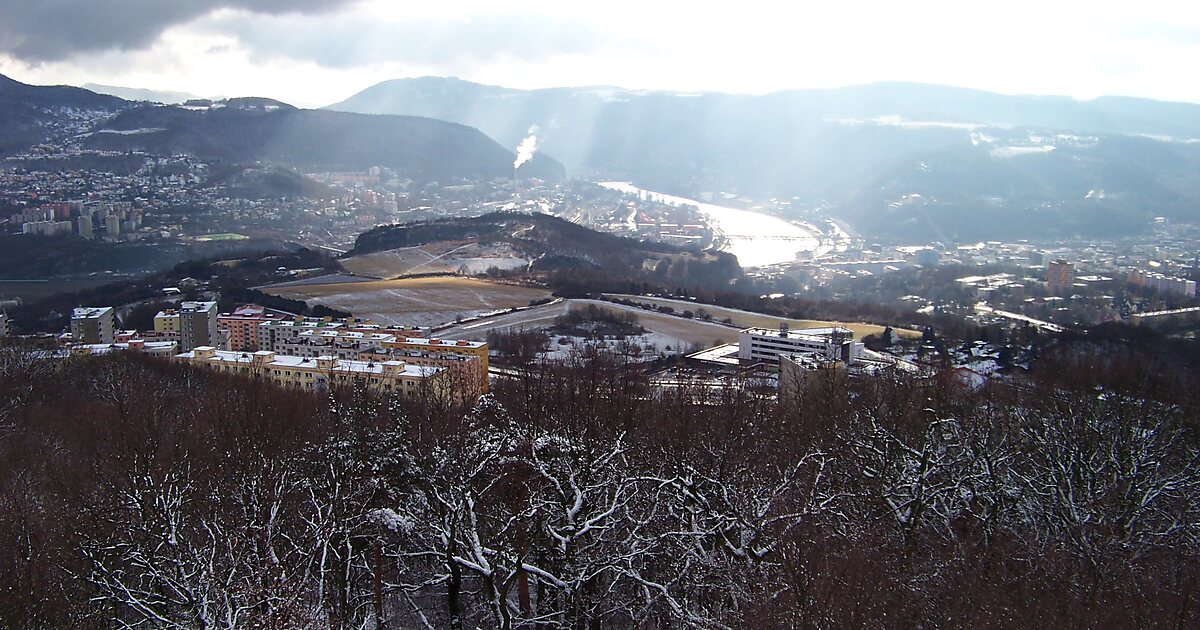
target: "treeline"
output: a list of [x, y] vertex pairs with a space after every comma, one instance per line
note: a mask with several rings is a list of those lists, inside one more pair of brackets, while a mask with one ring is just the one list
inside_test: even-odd
[[220, 292], [218, 303], [221, 312], [229, 312], [241, 305], [248, 304], [257, 304], [267, 308], [294, 314], [316, 317], [331, 317], [336, 319], [352, 317], [352, 313], [320, 304], [309, 305], [306, 301], [292, 299], [266, 293], [256, 289], [247, 289], [239, 287], [227, 287]]
[[662, 259], [649, 271], [637, 265], [618, 270], [580, 265], [564, 269], [562, 264], [535, 266], [535, 270], [540, 270], [543, 281], [558, 296], [569, 298], [593, 297], [602, 293], [626, 292], [647, 293], [685, 292], [689, 291], [708, 292], [728, 291], [732, 284], [742, 277], [742, 271], [733, 255], [718, 253], [711, 257], [697, 256], [676, 256]]
[[278, 280], [277, 269], [319, 269], [330, 272], [341, 271], [340, 263], [327, 254], [301, 247], [290, 250], [241, 251], [238, 259], [207, 258], [178, 263], [168, 270], [129, 280], [117, 282], [78, 291], [58, 294], [11, 308], [7, 311], [17, 333], [58, 332], [69, 324], [71, 310], [79, 305], [112, 306], [140, 303], [132, 308], [129, 323], [121, 322], [127, 327], [143, 327], [147, 319], [151, 320], [158, 307], [166, 302], [160, 289], [167, 286], [181, 288], [181, 299], [202, 299], [205, 291], [219, 293], [219, 310], [228, 311], [240, 304], [255, 303], [293, 313], [319, 316], [348, 317], [349, 313], [319, 305], [310, 308], [302, 301], [281, 298], [250, 288]]
[[192, 243], [179, 240], [136, 241], [115, 243], [86, 239], [73, 235], [0, 234], [0, 278], [50, 278], [67, 275], [81, 275], [111, 271], [125, 273], [145, 273], [165, 269], [192, 258], [210, 258], [235, 256], [246, 252], [279, 248], [279, 241], [264, 239], [254, 239], [247, 241]]
[[914, 313], [901, 311], [883, 304], [850, 300], [814, 300], [799, 294], [773, 298], [764, 297], [760, 294], [729, 291], [713, 292], [690, 292], [699, 302], [793, 319], [822, 319], [846, 321], [864, 321], [883, 324], [894, 323], [907, 323], [925, 319]]
[[560, 334], [592, 338], [611, 336], [623, 338], [629, 335], [645, 334], [646, 330], [642, 327], [636, 314], [628, 311], [619, 311], [589, 303], [585, 306], [573, 306], [565, 313], [554, 318], [553, 331]]
[[1156, 373], [1142, 358], [1101, 352], [1048, 357], [1026, 381], [974, 390], [959, 386], [950, 372], [937, 376], [819, 374], [777, 402], [748, 386], [657, 388], [619, 356], [593, 353], [527, 367], [475, 403], [425, 395], [390, 398], [353, 390], [316, 393], [283, 390], [266, 383], [133, 356], [51, 362], [9, 351], [0, 361], [0, 624], [9, 627], [526, 627], [1195, 627], [1200, 621], [1200, 475], [1195, 372]]
[[[353, 249], [344, 256], [348, 257], [403, 247], [417, 246], [439, 241], [477, 239], [484, 243], [508, 242], [530, 246], [541, 246], [549, 249], [620, 250], [634, 249], [663, 253], [679, 253], [681, 249], [667, 244], [640, 241], [593, 230], [551, 215], [539, 213], [494, 212], [475, 217], [459, 217], [415, 222], [398, 225], [381, 225], [360, 234]], [[534, 234], [523, 233], [515, 234], [513, 229], [532, 226]]]

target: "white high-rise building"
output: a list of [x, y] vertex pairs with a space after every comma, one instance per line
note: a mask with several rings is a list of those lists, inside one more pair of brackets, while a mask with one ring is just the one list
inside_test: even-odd
[[94, 238], [94, 227], [90, 213], [85, 213], [80, 215], [77, 220], [77, 231], [82, 238], [89, 239]]

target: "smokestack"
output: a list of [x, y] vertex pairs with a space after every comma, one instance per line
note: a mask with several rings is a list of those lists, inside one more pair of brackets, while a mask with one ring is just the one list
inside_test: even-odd
[[536, 124], [528, 128], [528, 134], [519, 144], [516, 148], [516, 158], [513, 165], [514, 169], [514, 180], [520, 167], [531, 159], [537, 150], [537, 133], [539, 129]]

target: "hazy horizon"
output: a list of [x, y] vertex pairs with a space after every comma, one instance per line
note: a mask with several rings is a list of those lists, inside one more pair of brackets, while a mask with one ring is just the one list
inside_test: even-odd
[[1182, 79], [1177, 69], [1200, 65], [1200, 9], [1153, 1], [1136, 5], [1019, 2], [999, 12], [941, 2], [906, 7], [879, 2], [851, 7], [783, 7], [757, 3], [734, 10], [718, 5], [689, 6], [686, 12], [670, 6], [611, 3], [599, 8], [535, 1], [499, 6], [475, 1], [448, 6], [402, 6], [371, 0], [226, 0], [201, 7], [192, 3], [133, 0], [101, 6], [73, 0], [29, 6], [14, 0], [0, 0], [0, 73], [33, 84], [94, 84], [203, 94], [267, 96], [308, 108], [335, 103], [383, 80], [448, 75], [474, 82], [523, 89], [604, 85], [636, 90], [762, 94], [794, 89], [824, 89], [887, 82], [947, 85], [1013, 95], [1055, 95], [1087, 100], [1107, 94], [1200, 104], [1200, 85]]
[[1200, 101], [1187, 101], [1163, 99], [1126, 94], [1108, 93], [1083, 98], [1057, 93], [1003, 92], [959, 85], [913, 81], [884, 80], [822, 87], [799, 87], [783, 88], [766, 92], [747, 92], [720, 90], [681, 90], [650, 88], [632, 88], [621, 85], [595, 84], [585, 84], [550, 85], [539, 87], [519, 87], [483, 81], [477, 81], [449, 75], [425, 75], [382, 78], [348, 94], [344, 97], [326, 103], [300, 104], [266, 93], [224, 94], [201, 94], [184, 90], [162, 89], [145, 85], [113, 85], [87, 81], [75, 83], [42, 83], [0, 71], [3, 75], [26, 84], [47, 86], [64, 85], [79, 87], [98, 93], [112, 95], [131, 100], [138, 100], [132, 93], [162, 93], [181, 97], [217, 100], [236, 98], [269, 98], [300, 107], [316, 109], [334, 105], [363, 91], [384, 83], [395, 81], [430, 79], [441, 79], [461, 81], [509, 90], [532, 92], [543, 90], [564, 89], [573, 90], [606, 89], [645, 93], [660, 92], [684, 95], [695, 94], [722, 94], [740, 96], [763, 96], [782, 93], [812, 91], [830, 91], [886, 85], [906, 85], [967, 90], [1014, 97], [1063, 98], [1081, 102], [1090, 102], [1104, 98], [1133, 98], [1168, 103], [1200, 105]]

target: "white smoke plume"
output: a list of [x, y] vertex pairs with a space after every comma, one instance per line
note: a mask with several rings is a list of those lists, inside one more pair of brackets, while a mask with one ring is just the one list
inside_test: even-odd
[[532, 125], [527, 132], [529, 135], [522, 140], [516, 149], [516, 158], [514, 162], [514, 170], [519, 169], [519, 167], [530, 160], [537, 151], [537, 133], [539, 129], [537, 125]]

